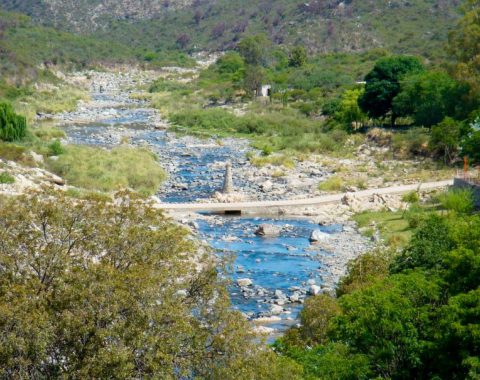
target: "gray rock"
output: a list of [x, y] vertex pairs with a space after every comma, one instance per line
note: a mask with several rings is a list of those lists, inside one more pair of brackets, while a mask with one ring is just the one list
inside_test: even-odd
[[245, 287], [254, 285], [252, 280], [247, 278], [242, 278], [244, 279], [238, 279], [237, 281], [237, 285], [241, 287]]
[[313, 230], [311, 234], [309, 240], [311, 242], [324, 242], [329, 240], [330, 239], [330, 235], [319, 230]]
[[281, 231], [281, 228], [277, 226], [269, 224], [261, 224], [257, 229], [254, 234], [258, 236], [270, 237], [274, 237], [279, 235]]
[[282, 306], [278, 305], [272, 305], [270, 308], [270, 314], [273, 315], [278, 315], [282, 313], [283, 313], [284, 310]]
[[322, 291], [321, 287], [317, 285], [311, 285], [308, 292], [311, 295], [315, 296], [321, 293]]

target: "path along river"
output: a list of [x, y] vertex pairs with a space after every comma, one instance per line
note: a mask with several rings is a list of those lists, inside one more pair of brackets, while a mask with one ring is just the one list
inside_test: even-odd
[[[250, 319], [263, 324], [262, 330], [274, 335], [296, 322], [298, 313], [308, 293], [332, 292], [335, 284], [343, 273], [347, 262], [367, 249], [369, 243], [349, 225], [337, 225], [321, 226], [307, 219], [274, 219], [266, 217], [230, 217], [198, 215], [182, 221], [193, 229], [201, 239], [209, 243], [220, 257], [235, 258], [230, 275], [233, 280], [230, 290], [233, 306], [241, 311]], [[67, 133], [69, 143], [86, 144], [108, 148], [113, 147], [128, 139], [132, 145], [147, 146], [156, 153], [169, 178], [156, 195], [164, 202], [190, 202], [208, 198], [222, 186], [225, 161], [232, 161], [235, 186], [245, 191], [258, 200], [269, 196], [258, 190], [258, 185], [241, 176], [235, 176], [235, 172], [253, 170], [245, 156], [250, 149], [247, 141], [232, 139], [216, 140], [201, 140], [191, 137], [179, 137], [157, 126], [164, 124], [159, 114], [142, 102], [131, 99], [127, 91], [122, 89], [122, 83], [128, 82], [129, 76], [105, 74], [96, 74], [92, 87], [92, 101], [80, 106], [77, 111], [61, 115], [59, 121]], [[258, 237], [254, 233], [258, 226], [265, 223], [276, 226], [280, 232], [277, 237]], [[323, 231], [328, 239], [321, 245], [310, 245], [309, 238], [313, 230]], [[102, 92], [98, 91], [101, 82]]]

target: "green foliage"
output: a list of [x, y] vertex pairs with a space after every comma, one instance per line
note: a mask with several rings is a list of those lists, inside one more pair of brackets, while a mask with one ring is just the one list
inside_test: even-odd
[[297, 329], [293, 329], [289, 330], [283, 339], [283, 342], [289, 345], [310, 346], [312, 347], [316, 345], [326, 343], [328, 340], [329, 325], [333, 318], [341, 313], [341, 309], [336, 299], [327, 295], [318, 295], [307, 299], [304, 308], [300, 314], [301, 326]]
[[5, 172], [1, 172], [0, 175], [0, 184], [11, 184], [15, 183], [15, 178], [10, 175], [9, 173]]
[[354, 353], [347, 345], [340, 343], [330, 343], [324, 346], [317, 346], [311, 349], [307, 349], [289, 346], [284, 344], [280, 341], [275, 344], [276, 351], [293, 359], [303, 366], [305, 379], [312, 380], [330, 380], [334, 379], [351, 380], [364, 380], [372, 378], [372, 372], [370, 368], [370, 364], [366, 355], [358, 354]]
[[1, 198], [0, 233], [0, 337], [0, 378], [161, 378], [263, 379], [280, 378], [284, 374], [290, 379], [299, 379], [299, 367], [286, 359], [276, 359], [270, 350], [258, 344], [246, 321], [230, 309], [225, 285], [217, 274], [214, 262], [201, 254], [184, 229], [179, 227], [130, 193], [116, 194], [115, 201], [96, 199], [73, 202], [59, 193], [44, 197], [35, 194], [18, 198]]
[[58, 160], [49, 162], [49, 167], [55, 172], [66, 179], [71, 184], [89, 190], [97, 190], [107, 192], [128, 188], [135, 190], [145, 195], [152, 195], [157, 191], [161, 183], [165, 178], [165, 174], [153, 155], [147, 150], [124, 147], [118, 147], [111, 150], [106, 150], [82, 146], [68, 146]]
[[13, 108], [10, 104], [4, 103], [0, 103], [0, 140], [7, 141], [15, 141], [23, 139], [26, 136], [27, 126], [25, 117], [18, 115], [14, 112]]
[[289, 58], [288, 65], [292, 67], [299, 67], [304, 66], [307, 61], [307, 53], [305, 47], [301, 46], [296, 46], [291, 50]]
[[437, 351], [438, 357], [442, 364], [439, 369], [440, 375], [448, 378], [451, 373], [458, 373], [462, 378], [475, 379], [480, 375], [478, 358], [480, 355], [480, 326], [478, 322], [480, 319], [480, 288], [470, 292], [453, 297], [449, 301], [439, 312], [440, 316], [439, 325], [440, 346]]
[[392, 125], [394, 125], [395, 120], [398, 115], [393, 108], [393, 100], [400, 92], [400, 83], [403, 78], [410, 74], [421, 72], [425, 69], [418, 58], [407, 56], [393, 56], [380, 59], [376, 64], [372, 71], [365, 77], [366, 83], [365, 92], [359, 100], [359, 104], [363, 111], [367, 113], [369, 116], [374, 118], [385, 117], [390, 114], [392, 121]]
[[270, 42], [266, 36], [262, 34], [251, 36], [246, 37], [239, 42], [237, 49], [247, 65], [254, 66], [260, 66], [266, 64], [266, 49]]
[[429, 144], [429, 148], [435, 154], [443, 157], [445, 164], [452, 162], [458, 149], [459, 142], [460, 140], [461, 128], [460, 124], [451, 118], [447, 117], [440, 123], [432, 128], [431, 138]]
[[469, 189], [454, 189], [444, 193], [439, 196], [439, 201], [442, 207], [447, 210], [462, 214], [466, 214], [471, 213], [474, 209], [474, 197], [472, 191]]
[[430, 346], [422, 328], [428, 321], [430, 314], [439, 300], [439, 288], [435, 281], [428, 279], [421, 273], [413, 272], [409, 274], [392, 276], [360, 292], [356, 292], [343, 296], [340, 300], [343, 312], [334, 320], [334, 336], [344, 342], [355, 351], [365, 353], [374, 365], [376, 374], [383, 377], [408, 378], [414, 374], [421, 363], [421, 357]]
[[478, 118], [471, 124], [471, 128], [469, 132], [463, 139], [461, 142], [461, 146], [462, 154], [466, 155], [474, 162], [480, 163], [480, 118]]
[[360, 127], [362, 123], [366, 120], [366, 115], [363, 113], [358, 104], [358, 99], [362, 97], [364, 92], [362, 89], [353, 89], [351, 90], [346, 90], [342, 96], [340, 104], [340, 108], [338, 112], [338, 118], [350, 127], [351, 127], [353, 123], [356, 127]]
[[239, 72], [244, 69], [245, 65], [244, 59], [236, 52], [228, 52], [217, 60], [216, 65], [215, 63], [216, 68], [220, 74], [235, 74]]
[[346, 132], [335, 130], [329, 133], [325, 133], [322, 127], [322, 123], [308, 118], [295, 112], [280, 112], [248, 113], [243, 116], [236, 116], [223, 109], [190, 110], [173, 113], [170, 117], [170, 121], [177, 125], [177, 129], [185, 128], [189, 131], [205, 136], [230, 136], [235, 135], [251, 137], [256, 148], [262, 149], [267, 143], [274, 151], [291, 150], [304, 153], [311, 152], [328, 152], [341, 151], [347, 136]]
[[342, 179], [337, 175], [332, 175], [332, 176], [323, 181], [319, 184], [318, 189], [324, 191], [337, 192], [343, 189], [344, 185], [344, 183]]
[[425, 221], [426, 215], [418, 204], [413, 204], [405, 211], [404, 216], [405, 218], [408, 222], [409, 227], [412, 229], [418, 228], [421, 224], [421, 223]]
[[392, 268], [396, 272], [408, 269], [419, 268], [431, 269], [440, 268], [442, 261], [442, 254], [454, 248], [454, 243], [450, 235], [447, 221], [443, 218], [434, 214], [427, 217], [424, 223], [421, 223], [419, 227], [415, 232], [408, 247], [395, 259]]
[[366, 253], [351, 261], [348, 265], [347, 275], [340, 280], [337, 290], [337, 296], [340, 297], [345, 294], [349, 294], [355, 291], [366, 288], [378, 280], [388, 276], [390, 264], [392, 260], [392, 254], [388, 251], [374, 250], [374, 251]]
[[424, 128], [410, 128], [406, 131], [399, 131], [393, 134], [392, 139], [391, 147], [395, 156], [399, 158], [407, 158], [419, 156], [428, 156], [429, 152], [428, 148], [430, 137], [428, 129]]
[[439, 71], [430, 71], [422, 73], [408, 76], [401, 82], [401, 92], [395, 98], [393, 102], [394, 112], [399, 115], [404, 115], [412, 116], [416, 125], [430, 127], [441, 122], [446, 117], [455, 117], [461, 119], [466, 117], [470, 111], [466, 106], [466, 96], [469, 90], [468, 86], [461, 84], [450, 77], [447, 73]]
[[414, 204], [419, 202], [421, 200], [417, 191], [412, 191], [408, 193], [407, 193], [402, 196], [402, 201], [410, 204]]
[[58, 156], [64, 153], [65, 151], [64, 147], [61, 144], [60, 140], [57, 139], [50, 143], [48, 147], [49, 149], [49, 155], [52, 156]]
[[459, 80], [468, 83], [471, 90], [470, 97], [478, 106], [478, 97], [480, 93], [480, 46], [477, 44], [480, 39], [480, 4], [478, 0], [466, 0], [462, 8], [463, 16], [456, 27], [453, 28], [449, 36], [449, 50], [457, 58], [456, 75]]

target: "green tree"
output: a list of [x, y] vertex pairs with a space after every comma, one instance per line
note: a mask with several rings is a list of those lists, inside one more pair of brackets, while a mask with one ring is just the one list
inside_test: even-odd
[[283, 342], [290, 346], [298, 346], [304, 348], [308, 346], [312, 347], [321, 344], [328, 343], [328, 335], [330, 323], [334, 317], [340, 314], [341, 310], [339, 305], [337, 299], [327, 295], [318, 295], [307, 299], [304, 307], [300, 314], [301, 327], [289, 329], [283, 339]]
[[247, 92], [248, 96], [253, 96], [251, 95], [257, 96], [260, 89], [262, 85], [265, 75], [264, 69], [260, 66], [251, 65], [247, 65], [245, 70], [245, 74], [243, 83], [245, 91]]
[[443, 157], [445, 164], [450, 163], [454, 160], [459, 146], [461, 132], [460, 123], [449, 117], [446, 117], [443, 121], [433, 127], [431, 133], [431, 138], [429, 142], [429, 148], [437, 156]]
[[431, 314], [439, 300], [439, 287], [434, 279], [425, 277], [422, 273], [413, 272], [408, 274], [391, 276], [361, 291], [352, 293], [341, 297], [342, 314], [334, 319], [333, 337], [340, 340], [354, 351], [367, 355], [376, 375], [383, 378], [408, 379], [415, 377], [422, 364], [422, 357], [428, 352], [429, 346], [427, 331], [424, 326], [429, 320]]
[[441, 308], [439, 322], [436, 329], [439, 337], [438, 346], [436, 351], [437, 373], [444, 378], [452, 378], [453, 373], [457, 374], [456, 378], [475, 379], [480, 378], [480, 289], [476, 289], [465, 294], [461, 294], [450, 299], [447, 305]]
[[442, 266], [444, 255], [455, 247], [455, 242], [450, 235], [450, 228], [447, 220], [441, 216], [437, 215], [430, 215], [420, 224], [419, 228], [415, 231], [410, 243], [406, 249], [399, 255], [395, 258], [392, 264], [391, 271], [395, 273], [410, 269], [419, 268], [423, 268], [427, 270], [440, 269]]
[[220, 74], [235, 74], [240, 71], [244, 69], [244, 61], [242, 57], [236, 52], [229, 52], [218, 59], [216, 63], [216, 68]]
[[0, 103], [0, 140], [7, 141], [13, 141], [20, 140], [25, 137], [27, 128], [26, 118], [22, 116], [15, 114], [13, 108], [10, 104], [4, 103]]
[[[280, 341], [275, 344], [276, 351], [283, 355], [293, 359], [302, 365], [304, 372], [304, 379], [313, 380], [331, 380], [335, 379], [350, 380], [366, 380], [372, 378], [371, 364], [367, 356], [363, 354], [356, 353], [346, 345], [341, 343], [329, 343], [323, 346], [318, 346], [307, 349], [285, 345]], [[278, 379], [288, 379], [288, 377], [283, 376]]]
[[288, 65], [292, 67], [299, 67], [304, 66], [307, 61], [307, 52], [304, 46], [295, 46], [291, 51], [289, 57]]
[[1, 199], [0, 234], [0, 378], [149, 378], [172, 379], [195, 377], [209, 379], [267, 379], [285, 373], [293, 379], [298, 378], [299, 367], [285, 360], [277, 360], [271, 351], [257, 344], [246, 321], [230, 309], [226, 289], [219, 277], [214, 263], [192, 241], [185, 230], [177, 226], [132, 194], [118, 194], [114, 202], [98, 200], [74, 201], [56, 193], [45, 197], [38, 194], [12, 199]]
[[349, 262], [347, 273], [340, 281], [337, 290], [337, 296], [341, 297], [342, 295], [351, 293], [358, 290], [363, 289], [371, 285], [378, 280], [388, 276], [390, 264], [392, 260], [392, 253], [388, 251], [378, 250], [374, 250], [373, 252], [368, 252]]
[[350, 89], [352, 90], [347, 90], [343, 93], [340, 104], [340, 108], [338, 112], [338, 116], [341, 121], [349, 126], [360, 127], [365, 120], [366, 116], [359, 106], [358, 99], [363, 95], [364, 91], [363, 89]]
[[391, 125], [394, 126], [396, 118], [399, 116], [393, 108], [393, 100], [400, 92], [400, 82], [406, 75], [421, 72], [425, 69], [417, 58], [409, 56], [392, 56], [380, 59], [366, 77], [365, 93], [359, 99], [359, 104], [362, 110], [369, 116], [375, 118], [380, 118], [390, 115], [391, 121]]
[[480, 41], [480, 0], [467, 0], [462, 8], [463, 17], [449, 35], [449, 47], [450, 51], [457, 59], [458, 63], [456, 69], [456, 75], [459, 80], [467, 82], [470, 86], [471, 90], [471, 97], [478, 105], [478, 98], [480, 94], [480, 44], [477, 42]]
[[470, 130], [461, 142], [461, 147], [462, 153], [468, 157], [475, 162], [480, 163], [480, 116], [471, 124]]
[[258, 35], [246, 37], [239, 42], [237, 49], [247, 65], [258, 66], [265, 65], [267, 60], [268, 40], [266, 36], [262, 34], [258, 34]]
[[393, 99], [393, 112], [399, 115], [407, 115], [412, 116], [416, 125], [421, 126], [430, 127], [439, 123], [447, 116], [461, 119], [465, 118], [470, 110], [465, 105], [465, 100], [469, 90], [468, 86], [462, 85], [448, 75], [447, 73], [438, 71], [431, 71], [407, 76], [401, 83], [401, 92]]

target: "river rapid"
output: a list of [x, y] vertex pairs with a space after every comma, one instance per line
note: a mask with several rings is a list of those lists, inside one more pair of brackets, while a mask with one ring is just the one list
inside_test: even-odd
[[[218, 257], [230, 260], [232, 264], [228, 276], [232, 279], [230, 289], [232, 305], [256, 324], [259, 331], [268, 334], [272, 339], [290, 326], [298, 322], [298, 314], [306, 297], [311, 294], [334, 293], [335, 285], [343, 274], [348, 261], [369, 249], [370, 243], [357, 232], [350, 223], [320, 225], [307, 218], [275, 217], [258, 215], [245, 217], [196, 214], [179, 216], [178, 221], [192, 230], [200, 239], [211, 246]], [[265, 192], [261, 182], [269, 179], [265, 177], [255, 180], [245, 173], [258, 173], [262, 170], [250, 165], [246, 155], [251, 149], [248, 141], [236, 139], [204, 140], [187, 136], [179, 137], [170, 132], [160, 114], [146, 103], [130, 98], [131, 91], [143, 82], [129, 74], [89, 73], [91, 80], [91, 101], [80, 105], [77, 111], [60, 115], [56, 120], [68, 135], [66, 143], [83, 144], [110, 148], [126, 142], [134, 146], [145, 146], [153, 151], [168, 174], [168, 180], [163, 184], [156, 197], [164, 202], [193, 202], [210, 198], [222, 186], [226, 161], [232, 162], [235, 187], [252, 199], [282, 199], [282, 191]], [[311, 167], [299, 185], [289, 190], [287, 183], [284, 194], [308, 196], [312, 194], [311, 183], [316, 185], [325, 173], [324, 168]], [[278, 233], [270, 237], [257, 236], [255, 232], [261, 224], [272, 225]], [[321, 231], [322, 241], [312, 245], [309, 239], [313, 231]]]

